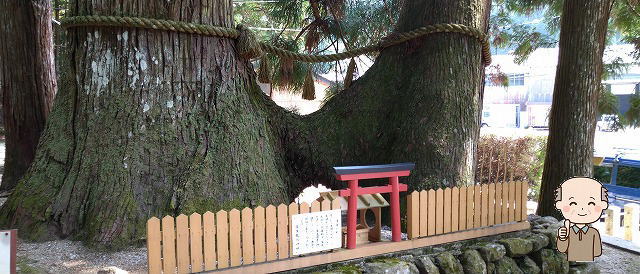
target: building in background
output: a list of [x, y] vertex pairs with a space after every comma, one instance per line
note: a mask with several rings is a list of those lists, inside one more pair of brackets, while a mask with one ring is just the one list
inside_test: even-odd
[[[493, 55], [491, 67], [499, 67], [499, 71], [507, 75], [508, 79], [508, 87], [486, 81], [483, 101], [482, 126], [490, 127], [543, 128], [548, 127], [548, 119], [551, 106], [558, 56], [558, 48], [542, 48], [534, 51], [523, 64], [515, 64], [513, 55]], [[630, 64], [622, 75], [614, 79], [603, 80], [603, 84], [618, 98], [618, 109], [622, 115], [629, 109], [629, 101], [635, 92], [640, 92], [640, 64], [632, 58], [633, 45], [614, 45], [606, 47], [603, 60], [606, 64], [615, 61]], [[288, 90], [272, 90], [269, 84], [260, 84], [263, 91], [282, 107], [303, 115], [317, 111], [322, 105], [327, 89], [335, 83], [344, 80], [344, 70], [337, 73], [333, 70], [325, 74], [314, 74], [316, 99], [309, 101], [301, 98], [301, 92], [292, 93]], [[364, 59], [358, 61], [358, 71], [361, 76], [373, 64], [373, 60]], [[346, 69], [346, 63], [341, 66]]]
[[[548, 127], [548, 120], [552, 99], [558, 56], [558, 48], [544, 48], [535, 50], [523, 64], [514, 63], [514, 57], [510, 55], [497, 55], [493, 56], [492, 66], [498, 66], [500, 72], [508, 76], [509, 87], [494, 84], [490, 81], [486, 81], [483, 103], [482, 126], [499, 127]], [[634, 93], [640, 89], [640, 66], [632, 57], [633, 45], [613, 45], [607, 47], [604, 53], [604, 63], [610, 63], [614, 61], [631, 64], [623, 74], [614, 79], [603, 80], [603, 82], [618, 98], [620, 112], [624, 114], [629, 108], [629, 100]]]

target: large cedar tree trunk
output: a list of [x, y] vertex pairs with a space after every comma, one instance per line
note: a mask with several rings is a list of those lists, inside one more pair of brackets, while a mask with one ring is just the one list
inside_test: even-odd
[[537, 214], [547, 216], [562, 217], [555, 207], [555, 191], [563, 181], [575, 176], [591, 176], [593, 171], [592, 158], [593, 154], [598, 92], [601, 81], [602, 69], [602, 58], [605, 45], [605, 40], [612, 0], [594, 1], [565, 0], [561, 21], [561, 29], [559, 47], [559, 57], [556, 75], [550, 119], [549, 132], [542, 181], [541, 192]]
[[0, 91], [2, 95], [3, 114], [6, 140], [5, 161], [0, 190], [8, 190], [13, 189], [29, 167], [34, 158], [39, 138], [45, 126], [46, 119], [51, 107], [56, 89], [56, 77], [53, 59], [53, 49], [51, 19], [51, 2], [46, 0], [8, 0], [0, 2]]
[[[257, 86], [251, 64], [237, 55], [234, 40], [170, 32], [123, 28], [86, 28], [70, 30], [69, 77], [64, 78], [33, 167], [0, 211], [0, 220], [6, 225], [22, 228], [23, 235], [33, 239], [47, 238], [53, 234], [62, 237], [74, 235], [91, 243], [117, 247], [144, 238], [144, 223], [150, 216], [289, 202], [306, 186], [321, 183], [336, 187], [345, 187], [331, 179], [330, 167], [336, 165], [415, 161], [418, 167], [407, 181], [413, 188], [470, 183], [473, 177], [474, 153], [479, 132], [479, 109], [481, 105], [483, 72], [480, 43], [473, 38], [459, 34], [437, 34], [384, 50], [372, 68], [349, 88], [337, 95], [318, 112], [304, 117], [284, 111], [264, 95]], [[165, 2], [139, 0], [122, 3], [78, 1], [70, 6], [73, 15], [89, 14], [142, 16], [232, 27], [231, 1], [211, 0], [196, 4], [177, 1]], [[459, 23], [486, 29], [489, 2], [482, 0], [407, 1], [397, 29], [403, 31], [434, 23]]]

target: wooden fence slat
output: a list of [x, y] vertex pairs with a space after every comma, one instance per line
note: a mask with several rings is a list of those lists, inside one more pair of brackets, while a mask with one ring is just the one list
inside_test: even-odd
[[311, 210], [312, 214], [314, 212], [319, 212], [321, 208], [320, 205], [320, 203], [316, 200], [317, 201], [313, 201], [311, 205]]
[[277, 230], [278, 242], [278, 259], [284, 259], [289, 257], [289, 253], [288, 226], [288, 220], [289, 218], [287, 209], [288, 209], [287, 205], [281, 204], [277, 207], [277, 220], [278, 226]]
[[509, 203], [509, 192], [510, 188], [508, 182], [503, 182], [502, 185], [503, 185], [502, 208], [502, 223], [508, 223], [509, 221], [508, 207]]
[[482, 207], [481, 214], [481, 225], [482, 227], [487, 226], [488, 222], [488, 185], [486, 184], [482, 184], [481, 187], [481, 192], [482, 190], [481, 197], [481, 203]]
[[470, 184], [467, 188], [467, 201], [466, 199], [467, 207], [467, 212], [466, 229], [470, 229], [474, 227], [474, 200], [475, 194], [474, 196], [475, 190], [475, 186]]
[[428, 221], [428, 236], [435, 235], [436, 231], [436, 199], [435, 190], [431, 189], [428, 192], [428, 217], [427, 215]]
[[522, 197], [521, 199], [522, 201], [522, 205], [520, 209], [520, 212], [521, 216], [520, 221], [527, 220], [527, 215], [528, 187], [528, 182], [521, 182], [522, 184], [522, 189], [521, 193]]
[[228, 212], [221, 210], [216, 213], [216, 227], [217, 247], [218, 269], [229, 267], [229, 241], [228, 218]]
[[420, 208], [419, 200], [416, 204], [416, 193], [418, 193], [418, 200], [421, 194], [415, 191], [407, 195], [407, 238], [412, 239], [417, 238], [420, 234], [420, 212], [418, 212]]
[[240, 211], [234, 208], [229, 213], [229, 236], [230, 244], [229, 242], [230, 258], [230, 267], [239, 266], [241, 263], [241, 255], [242, 257], [241, 248], [241, 236]]
[[516, 190], [515, 186], [515, 182], [509, 182], [509, 197], [508, 195], [509, 203], [508, 218], [509, 222], [513, 222], [515, 219], [515, 215], [514, 217], [515, 209], [514, 211], [515, 205], [515, 190]]
[[254, 239], [255, 255], [254, 253], [255, 259], [255, 263], [264, 262], [266, 259], [266, 253], [265, 230], [266, 229], [265, 222], [265, 208], [259, 206], [254, 209]]
[[216, 270], [216, 237], [215, 214], [208, 211], [203, 215], [203, 244], [204, 242], [203, 248], [205, 268], [204, 270]]
[[176, 268], [175, 245], [175, 237], [174, 218], [170, 216], [166, 216], [162, 218], [162, 244], [163, 266], [163, 271], [166, 273], [174, 273]]
[[176, 251], [177, 259], [178, 273], [189, 273], [190, 271], [189, 241], [189, 235], [188, 218], [185, 214], [180, 214], [176, 219]]
[[300, 214], [309, 213], [310, 211], [310, 207], [308, 203], [304, 202], [300, 204], [300, 208], [299, 212]]
[[502, 184], [500, 183], [496, 183], [495, 186], [495, 224], [501, 224], [502, 222]]
[[606, 211], [607, 216], [605, 220], [605, 234], [611, 236], [616, 237], [620, 237], [617, 235], [620, 229], [621, 224], [621, 220], [620, 216], [621, 212], [621, 208], [617, 206], [613, 205], [610, 205]]
[[266, 226], [266, 233], [267, 261], [271, 261], [276, 259], [277, 253], [276, 230], [277, 230], [276, 207], [272, 205], [268, 205], [266, 209], [266, 220], [265, 218]]
[[515, 196], [514, 221], [519, 221], [521, 220], [521, 216], [522, 198], [522, 186], [521, 182], [517, 181], [519, 182], [515, 182], [515, 190], [516, 188]]
[[492, 183], [488, 185], [488, 210], [487, 217], [488, 219], [486, 224], [490, 226], [495, 224], [495, 185], [496, 184]]
[[151, 217], [147, 222], [147, 250], [148, 268], [149, 274], [158, 274], [162, 272], [161, 249], [161, 241], [162, 237], [160, 227], [160, 220], [155, 217]]
[[630, 241], [637, 242], [638, 233], [639, 221], [640, 205], [631, 203], [624, 204], [624, 240]]
[[331, 210], [331, 202], [328, 200], [326, 199], [321, 202], [321, 211], [326, 211]]
[[331, 208], [332, 210], [341, 209], [341, 205], [339, 200], [338, 199], [334, 199], [331, 203]]
[[254, 264], [254, 235], [253, 214], [251, 208], [244, 208], [241, 212], [242, 239], [242, 265]]
[[442, 189], [438, 189], [436, 192], [436, 234], [441, 234], [443, 233], [444, 225], [444, 219], [443, 214], [444, 210], [443, 191]]
[[409, 239], [414, 239], [420, 236], [419, 226], [420, 222], [419, 202], [419, 192], [414, 191], [407, 196], [407, 235]]
[[419, 205], [418, 209], [419, 213], [419, 236], [423, 236], [432, 235], [428, 233], [428, 217], [429, 211], [428, 207], [429, 203], [428, 198], [428, 193], [426, 190], [422, 190], [416, 196], [419, 200]]
[[201, 215], [197, 213], [192, 213], [189, 217], [190, 246], [191, 262], [191, 272], [199, 272], [203, 271], [203, 265], [202, 236], [202, 220]]
[[[292, 235], [292, 231], [293, 227], [291, 219], [292, 216], [298, 214], [298, 207], [299, 205], [295, 202], [293, 202], [288, 206], [289, 216], [288, 220], [289, 224], [289, 232], [288, 230], [289, 235]], [[289, 250], [293, 250], [292, 240], [289, 240]], [[335, 201], [338, 199], [334, 200]]]
[[451, 191], [451, 231], [454, 232], [459, 230], [459, 199], [459, 188], [457, 187], [453, 187]]
[[459, 230], [466, 230], [467, 226], [467, 188], [468, 187], [464, 186], [459, 189], [459, 205]]
[[443, 216], [444, 220], [443, 221], [443, 233], [447, 233], [451, 232], [451, 223], [452, 215], [451, 211], [452, 207], [451, 200], [451, 189], [449, 188], [445, 188], [443, 192], [444, 197], [443, 198], [444, 203]]
[[474, 190], [474, 223], [473, 228], [477, 228], [481, 226], [481, 214], [482, 210], [481, 199], [481, 185], [479, 185], [481, 184], [475, 185]]
[[640, 205], [638, 204], [629, 203], [624, 205], [624, 239], [628, 241], [632, 241], [633, 243], [637, 245], [639, 241], [640, 235], [640, 231], [638, 227], [640, 227]]

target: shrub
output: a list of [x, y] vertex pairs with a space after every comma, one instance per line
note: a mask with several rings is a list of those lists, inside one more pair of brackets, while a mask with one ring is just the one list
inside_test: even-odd
[[516, 138], [498, 137], [494, 135], [488, 135], [480, 137], [477, 153], [477, 162], [475, 178], [477, 182], [484, 183], [497, 183], [507, 181], [523, 181], [528, 183], [530, 188], [529, 199], [537, 199], [544, 162], [546, 146], [546, 137], [531, 137], [529, 136]]
[[[616, 180], [616, 185], [634, 188], [640, 188], [640, 168], [620, 166], [618, 169], [618, 174]], [[611, 172], [612, 168], [608, 167], [594, 166], [594, 178], [600, 182], [606, 184], [610, 182], [611, 178]]]

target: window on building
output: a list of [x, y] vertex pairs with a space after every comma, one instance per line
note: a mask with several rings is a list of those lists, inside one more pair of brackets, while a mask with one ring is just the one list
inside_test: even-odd
[[524, 74], [509, 74], [509, 86], [524, 86]]

